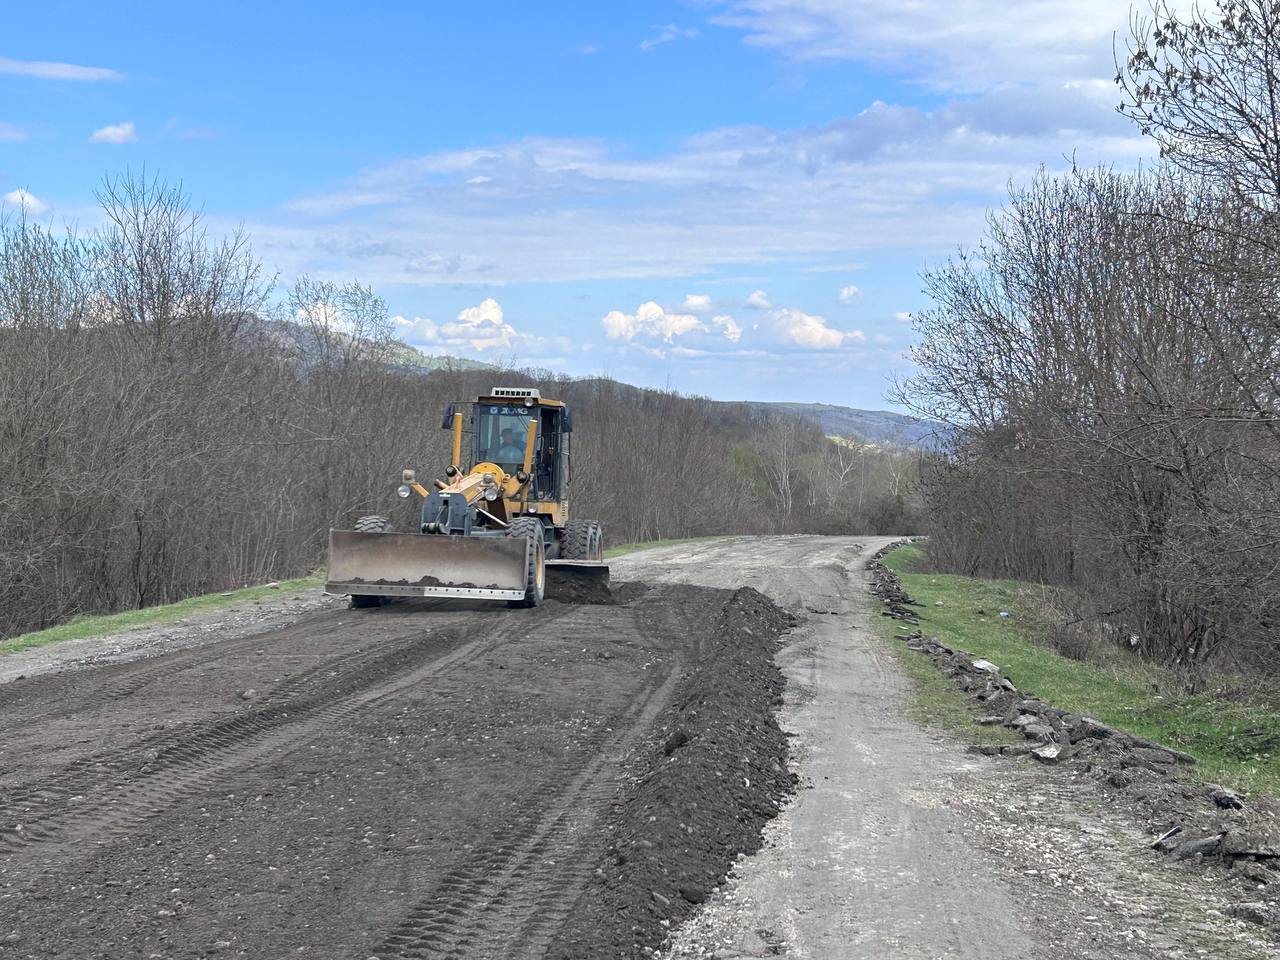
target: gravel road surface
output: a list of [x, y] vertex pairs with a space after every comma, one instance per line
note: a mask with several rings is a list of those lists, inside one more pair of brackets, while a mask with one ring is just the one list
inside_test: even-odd
[[1029, 761], [972, 756], [960, 738], [921, 728], [908, 717], [910, 690], [874, 620], [879, 602], [868, 602], [865, 559], [893, 540], [791, 537], [759, 541], [740, 539], [649, 550], [621, 567], [627, 576], [657, 584], [750, 585], [808, 618], [777, 657], [789, 681], [781, 718], [801, 780], [798, 796], [765, 830], [765, 847], [739, 863], [732, 877], [693, 919], [678, 929], [662, 955], [667, 960], [743, 960], [781, 956], [802, 960], [1107, 960], [1136, 959], [1280, 960], [1280, 946], [1264, 929], [1231, 915], [1234, 890], [1221, 875], [1194, 865], [1177, 870], [1149, 849], [1151, 839], [1127, 810], [1110, 805], [1092, 779]]

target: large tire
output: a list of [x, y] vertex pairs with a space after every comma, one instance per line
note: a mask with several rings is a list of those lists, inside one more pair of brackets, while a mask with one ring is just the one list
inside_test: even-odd
[[525, 595], [523, 599], [508, 601], [508, 606], [520, 608], [529, 608], [539, 606], [545, 597], [545, 533], [543, 523], [535, 517], [517, 517], [509, 523], [506, 533], [507, 537], [521, 537], [529, 541], [530, 548], [527, 554], [526, 569]]
[[597, 521], [589, 520], [570, 520], [566, 526], [562, 541], [561, 554], [562, 559], [600, 562], [603, 558], [603, 529]]
[[[361, 517], [356, 520], [353, 529], [358, 532], [371, 533], [390, 533], [395, 531], [387, 517], [375, 515]], [[387, 602], [388, 598], [377, 595], [352, 595], [350, 605], [355, 609], [375, 607], [380, 606]]]
[[373, 515], [358, 518], [353, 528], [357, 532], [380, 533], [390, 533], [395, 531], [387, 517]]

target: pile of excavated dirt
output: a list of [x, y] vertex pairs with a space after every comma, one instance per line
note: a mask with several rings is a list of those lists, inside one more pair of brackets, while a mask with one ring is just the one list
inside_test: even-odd
[[680, 686], [670, 707], [659, 717], [631, 786], [615, 800], [616, 812], [609, 825], [610, 847], [596, 868], [594, 886], [579, 898], [572, 917], [546, 956], [554, 958], [644, 957], [723, 880], [736, 857], [759, 850], [762, 828], [795, 789], [796, 776], [787, 770], [788, 741], [775, 720], [785, 681], [773, 660], [780, 638], [796, 621], [752, 588], [736, 590], [719, 614], [697, 665]]
[[[1222, 785], [1200, 782], [1190, 775], [1196, 759], [1185, 753], [1110, 726], [1086, 714], [1063, 711], [1018, 688], [996, 665], [950, 648], [916, 628], [898, 636], [911, 649], [927, 657], [968, 695], [975, 706], [977, 724], [1002, 726], [1020, 733], [1026, 742], [1002, 746], [986, 745], [972, 748], [981, 754], [1031, 758], [1046, 765], [1066, 765], [1095, 779], [1117, 803], [1133, 813], [1154, 838], [1151, 847], [1178, 862], [1216, 865], [1241, 885], [1235, 916], [1280, 930], [1280, 803], [1268, 796], [1247, 798]], [[914, 625], [920, 621], [907, 607], [914, 604], [896, 575], [879, 561], [880, 553], [867, 564], [872, 573], [872, 591], [885, 605], [884, 614]]]

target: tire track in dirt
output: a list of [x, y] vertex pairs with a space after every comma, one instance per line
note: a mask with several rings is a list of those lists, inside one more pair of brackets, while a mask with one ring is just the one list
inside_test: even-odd
[[[33, 678], [28, 689], [15, 699], [7, 685], [0, 686], [0, 703], [14, 710], [0, 721], [0, 732], [75, 714], [83, 714], [127, 699], [155, 684], [220, 661], [227, 662], [267, 646], [277, 649], [299, 640], [312, 648], [351, 634], [353, 616], [362, 616], [343, 610], [313, 615], [284, 629], [270, 628], [241, 637], [143, 659]], [[476, 615], [472, 610], [432, 611], [445, 620], [432, 622], [436, 626], [465, 622]], [[37, 697], [48, 706], [35, 712], [21, 711], [23, 700]], [[416, 631], [387, 638], [391, 642], [411, 641]], [[365, 626], [377, 624], [378, 614], [363, 614]]]
[[[0, 799], [0, 853], [11, 855], [34, 845], [71, 844], [90, 835], [97, 841], [125, 837], [132, 825], [209, 788], [225, 771], [257, 762], [272, 753], [323, 734], [331, 726], [350, 719], [373, 703], [392, 697], [419, 682], [457, 669], [509, 639], [501, 613], [467, 613], [473, 625], [463, 632], [447, 627], [416, 637], [370, 661], [365, 650], [328, 660], [280, 685], [260, 710], [191, 728], [173, 730], [114, 751], [82, 757], [58, 773], [4, 792]], [[340, 668], [354, 664], [358, 668], [343, 674]], [[479, 631], [479, 638], [462, 642]]]
[[[0, 731], [87, 711], [128, 698], [151, 685], [213, 662], [242, 654], [271, 640], [279, 631], [268, 630], [233, 640], [137, 661], [101, 666], [89, 670], [42, 676], [33, 681], [34, 693], [53, 702], [47, 709], [8, 717], [0, 725]], [[319, 639], [341, 632], [341, 624], [311, 626], [314, 636]], [[20, 705], [22, 701], [9, 701], [6, 705]]]
[[[682, 659], [673, 653], [658, 675], [647, 681], [617, 716], [580, 744], [566, 767], [576, 771], [566, 782], [551, 775], [530, 795], [520, 813], [486, 837], [467, 860], [441, 879], [385, 939], [373, 955], [381, 960], [424, 957], [535, 957], [543, 954], [589, 879], [595, 862], [581, 850], [589, 828], [616, 794], [616, 773], [668, 701], [682, 673]], [[585, 641], [606, 633], [617, 643], [637, 642], [660, 627], [639, 621], [634, 611], [617, 611], [611, 616], [594, 612], [581, 614], [570, 626]]]

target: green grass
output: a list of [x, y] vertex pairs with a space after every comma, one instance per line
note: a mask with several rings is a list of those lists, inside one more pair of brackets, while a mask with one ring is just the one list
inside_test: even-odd
[[[1209, 781], [1224, 782], [1241, 789], [1280, 795], [1280, 714], [1256, 706], [1199, 695], [1170, 694], [1177, 682], [1160, 668], [1116, 649], [1105, 663], [1087, 663], [1064, 657], [1034, 642], [1031, 628], [1035, 589], [1025, 583], [918, 572], [924, 554], [919, 546], [907, 545], [885, 556], [884, 563], [900, 575], [909, 594], [921, 604], [921, 629], [949, 646], [992, 661], [1022, 690], [1065, 710], [1088, 713], [1106, 723], [1196, 756], [1198, 775]], [[964, 696], [958, 693], [958, 704], [927, 679], [922, 684], [914, 710], [925, 720], [961, 730], [960, 715], [972, 716]], [[896, 642], [911, 677], [930, 672], [945, 687], [951, 686], [926, 659], [910, 652]], [[899, 624], [886, 619], [886, 634], [892, 636]], [[1000, 610], [1012, 614], [1007, 618], [998, 617]]]
[[607, 548], [604, 555], [608, 559], [624, 556], [632, 553], [661, 547], [723, 539], [725, 535], [717, 535], [691, 538], [661, 539], [652, 541], [623, 544]]
[[112, 614], [81, 616], [54, 627], [13, 637], [0, 642], [0, 655], [66, 641], [107, 636], [141, 628], [174, 622], [188, 617], [283, 592], [317, 587], [323, 583], [323, 575], [318, 573], [308, 577], [278, 582], [278, 587], [255, 586], [229, 592], [197, 596], [173, 603]]

